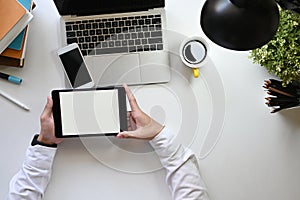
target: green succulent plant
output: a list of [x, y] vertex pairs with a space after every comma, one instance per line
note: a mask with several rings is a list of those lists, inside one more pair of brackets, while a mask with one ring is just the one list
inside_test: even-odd
[[267, 69], [269, 73], [274, 74], [279, 77], [282, 81], [285, 86], [293, 80], [300, 81], [300, 15], [288, 10], [284, 10], [280, 9], [280, 20], [278, 29], [276, 34], [274, 38], [265, 45], [261, 47], [251, 51], [249, 57], [253, 59], [253, 63], [259, 64]]

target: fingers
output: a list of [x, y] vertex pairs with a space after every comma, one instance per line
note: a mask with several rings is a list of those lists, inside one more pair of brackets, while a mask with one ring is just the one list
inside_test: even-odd
[[127, 125], [128, 131], [132, 131], [137, 129], [136, 124], [136, 122], [132, 115], [132, 113], [133, 112], [129, 111], [127, 113]]
[[127, 85], [128, 84], [123, 84], [123, 88], [124, 87], [129, 101], [132, 111], [140, 110], [140, 109], [136, 101], [136, 100], [131, 91]]

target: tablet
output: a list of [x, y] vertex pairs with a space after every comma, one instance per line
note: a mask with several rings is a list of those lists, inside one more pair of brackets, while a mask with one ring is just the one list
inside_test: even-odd
[[74, 89], [54, 90], [52, 91], [53, 107], [53, 115], [55, 127], [55, 136], [60, 138], [65, 137], [87, 136], [106, 135], [117, 135], [119, 132], [127, 130], [127, 118], [126, 95], [124, 87], [107, 87], [105, 88], [81, 89]]

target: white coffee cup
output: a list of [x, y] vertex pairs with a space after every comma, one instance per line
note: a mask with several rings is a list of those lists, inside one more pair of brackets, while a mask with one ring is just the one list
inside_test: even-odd
[[199, 68], [204, 66], [206, 63], [208, 59], [208, 46], [206, 42], [202, 38], [197, 36], [193, 36], [186, 39], [181, 43], [180, 49], [179, 51], [181, 59], [185, 65], [191, 68], [192, 68], [194, 77], [197, 78], [199, 75]]

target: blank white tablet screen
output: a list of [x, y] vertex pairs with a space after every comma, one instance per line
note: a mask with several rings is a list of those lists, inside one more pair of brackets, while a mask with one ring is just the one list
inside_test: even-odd
[[62, 133], [63, 136], [72, 135], [100, 134], [105, 133], [117, 133], [120, 131], [119, 114], [118, 89], [112, 90], [97, 90], [74, 92], [59, 92], [61, 113]]

